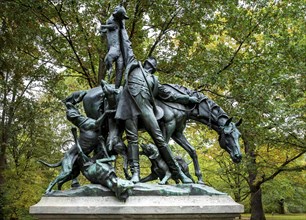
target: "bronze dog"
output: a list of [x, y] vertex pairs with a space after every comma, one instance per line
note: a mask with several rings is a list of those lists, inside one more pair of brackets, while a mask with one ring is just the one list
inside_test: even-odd
[[112, 71], [112, 66], [115, 61], [116, 67], [116, 80], [115, 84], [117, 89], [118, 87], [119, 89], [122, 78], [124, 65], [123, 57], [121, 52], [119, 38], [120, 40], [120, 29], [125, 29], [124, 20], [128, 19], [128, 17], [126, 13], [125, 9], [121, 4], [117, 6], [112, 14], [107, 20], [105, 25], [101, 25], [101, 33], [106, 33], [108, 46], [108, 52], [105, 58], [105, 62], [107, 70], [108, 81], [112, 80], [111, 79]]
[[[142, 144], [141, 146], [143, 151], [141, 153], [142, 155], [146, 155], [149, 159], [152, 165], [151, 166], [151, 174], [150, 174], [144, 178], [141, 179], [140, 182], [146, 182], [158, 179], [162, 180], [158, 183], [162, 185], [167, 184], [167, 181], [171, 178], [177, 183], [179, 183], [179, 179], [176, 179], [171, 173], [168, 166], [161, 156], [158, 149], [155, 145], [151, 144]], [[186, 162], [182, 157], [176, 155], [175, 159], [186, 176], [188, 176], [194, 182], [189, 172], [188, 164]]]

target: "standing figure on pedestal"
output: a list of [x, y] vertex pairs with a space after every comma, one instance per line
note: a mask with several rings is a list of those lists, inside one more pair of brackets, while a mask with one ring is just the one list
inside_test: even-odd
[[127, 67], [126, 74], [126, 83], [123, 89], [118, 105], [117, 111], [115, 117], [125, 121], [125, 130], [128, 143], [128, 154], [132, 175], [132, 182], [140, 182], [139, 159], [138, 132], [138, 122], [140, 121], [146, 130], [150, 135], [158, 148], [162, 157], [165, 161], [174, 175], [184, 183], [192, 183], [192, 180], [183, 173], [180, 168], [163, 136], [157, 120], [163, 116], [162, 109], [157, 108], [155, 104], [155, 97], [159, 97], [164, 100], [182, 103], [196, 103], [198, 102], [197, 98], [186, 95], [171, 92], [158, 81], [157, 77], [152, 74], [156, 71], [157, 62], [155, 58], [148, 58], [145, 62], [142, 68], [142, 64], [134, 59]]
[[123, 72], [124, 64], [120, 43], [120, 31], [121, 29], [125, 29], [124, 20], [124, 19], [128, 19], [126, 12], [123, 6], [122, 5], [118, 5], [112, 14], [106, 22], [106, 25], [101, 25], [101, 31], [102, 33], [106, 33], [107, 37], [108, 48], [108, 52], [105, 58], [105, 62], [107, 70], [107, 77], [108, 82], [110, 82], [112, 74], [112, 67], [114, 61], [116, 66], [116, 71], [115, 88], [119, 88], [121, 83]]

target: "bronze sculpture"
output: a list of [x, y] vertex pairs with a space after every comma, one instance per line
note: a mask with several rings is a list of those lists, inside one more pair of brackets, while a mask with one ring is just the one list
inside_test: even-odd
[[[172, 89], [172, 93], [181, 93], [188, 94], [195, 97], [200, 100], [198, 103], [192, 105], [161, 101], [161, 99], [156, 99], [156, 105], [163, 109], [164, 115], [162, 119], [158, 121], [161, 128], [165, 133], [164, 137], [167, 143], [172, 138], [177, 143], [185, 149], [192, 158], [195, 168], [195, 173], [198, 179], [198, 183], [203, 183], [202, 175], [200, 169], [195, 148], [187, 140], [183, 133], [186, 127], [187, 120], [194, 120], [209, 126], [219, 134], [219, 145], [228, 152], [234, 163], [239, 163], [241, 160], [241, 155], [239, 141], [240, 133], [237, 127], [242, 123], [241, 119], [238, 123], [233, 123], [232, 120], [223, 109], [212, 100], [201, 93], [179, 85], [164, 84], [163, 87], [168, 87], [168, 90]], [[100, 87], [96, 87], [87, 91], [87, 94], [84, 96], [83, 103], [86, 114], [94, 118], [98, 118], [100, 113], [98, 110], [98, 104], [94, 101], [104, 93]], [[96, 105], [96, 108], [91, 107]]]
[[[78, 176], [81, 171], [86, 178], [92, 182], [108, 187], [121, 200], [126, 200], [131, 194], [133, 183], [152, 180], [157, 177], [161, 179], [160, 184], [166, 184], [170, 176], [178, 183], [192, 183], [194, 182], [188, 171], [184, 172], [175, 158], [168, 144], [171, 138], [188, 152], [193, 161], [197, 183], [204, 184], [195, 149], [188, 141], [183, 133], [186, 126], [187, 120], [191, 119], [207, 125], [219, 134], [219, 145], [228, 152], [233, 161], [238, 164], [241, 160], [240, 146], [238, 141], [240, 134], [237, 128], [241, 123], [241, 119], [238, 123], [233, 123], [231, 118], [215, 103], [203, 94], [179, 85], [160, 84], [154, 73], [157, 69], [157, 62], [155, 58], [149, 57], [143, 64], [136, 59], [126, 32], [123, 20], [128, 18], [123, 5], [118, 5], [106, 25], [102, 25], [108, 34], [109, 51], [106, 58], [108, 72], [110, 76], [113, 62], [117, 62], [116, 69], [116, 82], [114, 86], [101, 80], [101, 86], [85, 91], [76, 92], [64, 100], [67, 110], [67, 119], [79, 128], [80, 135], [78, 139], [74, 128], [75, 144], [65, 155], [61, 162], [54, 164], [43, 163], [49, 167], [62, 166], [62, 172], [56, 179], [49, 184], [46, 193], [50, 192], [53, 186], [57, 183], [60, 190], [62, 184]], [[140, 129], [147, 131], [154, 141], [155, 153], [150, 155], [147, 151], [153, 165], [161, 169], [162, 173], [158, 172], [142, 179], [140, 177], [138, 135]], [[124, 171], [127, 181], [118, 178], [111, 163], [119, 153], [124, 155]], [[82, 101], [86, 116], [81, 115], [75, 105]], [[120, 87], [123, 70], [125, 66], [125, 86]], [[122, 138], [125, 132], [128, 144], [127, 150]], [[128, 163], [133, 177], [129, 176], [127, 169]], [[90, 152], [95, 152], [93, 158], [88, 157]], [[143, 146], [144, 150], [151, 145]], [[159, 158], [158, 162], [153, 160]]]

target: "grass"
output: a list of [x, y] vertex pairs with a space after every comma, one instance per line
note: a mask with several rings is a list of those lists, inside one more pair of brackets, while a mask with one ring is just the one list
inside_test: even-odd
[[[271, 215], [273, 214], [267, 214], [265, 215], [267, 220], [306, 220], [306, 215], [305, 213], [302, 213], [298, 214], [287, 214], [283, 215], [277, 214]], [[243, 220], [247, 220], [250, 219], [250, 214], [242, 214], [242, 218]]]

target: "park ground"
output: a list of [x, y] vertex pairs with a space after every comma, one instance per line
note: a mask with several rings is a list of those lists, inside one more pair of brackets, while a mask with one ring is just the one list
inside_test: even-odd
[[[299, 214], [287, 214], [283, 215], [275, 214], [271, 215], [273, 214], [266, 214], [266, 219], [269, 220], [306, 220], [306, 213], [301, 213]], [[243, 214], [241, 219], [244, 220], [249, 220], [250, 218], [250, 214]]]

